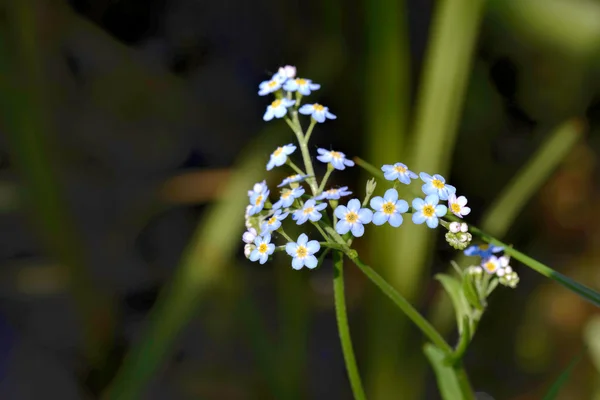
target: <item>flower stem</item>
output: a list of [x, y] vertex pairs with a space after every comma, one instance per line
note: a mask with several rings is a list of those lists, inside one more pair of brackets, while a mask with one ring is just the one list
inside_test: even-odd
[[430, 340], [434, 344], [440, 349], [448, 354], [452, 354], [452, 349], [435, 329], [409, 302], [369, 266], [362, 262], [355, 251], [351, 250], [346, 252], [347, 255], [362, 272], [387, 296], [395, 303]]
[[[311, 122], [305, 136], [304, 140], [307, 144], [309, 142], [312, 132], [317, 121], [315, 119], [311, 118]], [[297, 119], [297, 115], [296, 113], [296, 117]]]
[[475, 399], [473, 391], [462, 363], [454, 367], [455, 374], [458, 381], [463, 400], [473, 400]]
[[334, 169], [334, 168], [330, 162], [327, 167], [327, 170], [322, 180], [317, 193], [318, 194], [322, 193], [329, 178]]
[[287, 160], [287, 164], [298, 174], [302, 175], [306, 175], [299, 167], [288, 158]]
[[343, 253], [339, 251], [333, 252], [334, 262], [334, 277], [333, 281], [336, 318], [341, 345], [347, 372], [353, 394], [355, 400], [361, 400], [366, 399], [366, 397], [362, 384], [355, 357], [352, 344], [348, 322], [346, 305], [345, 300], [345, 296], [343, 270]]
[[288, 124], [296, 135], [300, 148], [306, 172], [309, 176], [306, 180], [310, 187], [314, 196], [318, 193], [318, 188], [313, 166], [307, 144], [313, 129], [315, 123], [313, 120], [305, 136], [303, 133], [302, 128], [299, 120], [297, 111], [292, 111], [292, 121], [287, 118], [285, 119]]

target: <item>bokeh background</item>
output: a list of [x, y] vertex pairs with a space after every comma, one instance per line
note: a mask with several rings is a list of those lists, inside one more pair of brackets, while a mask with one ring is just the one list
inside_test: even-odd
[[[264, 177], [276, 185], [288, 171], [265, 172], [263, 168], [274, 146], [294, 139], [283, 121], [264, 123], [261, 117], [269, 100], [257, 96], [257, 85], [285, 64], [297, 65], [300, 74], [323, 85], [312, 97], [329, 106], [339, 119], [318, 126], [313, 135], [313, 147], [334, 148], [379, 164], [406, 160], [417, 171], [433, 164], [420, 162], [418, 118], [429, 44], [440, 31], [434, 15], [445, 4], [475, 9], [480, 0], [208, 1], [195, 0], [6, 0], [0, 4], [0, 219], [0, 399], [98, 399], [107, 388], [131, 383], [144, 391], [121, 399], [351, 399], [335, 324], [330, 261], [315, 271], [293, 271], [284, 255], [263, 266], [244, 260], [241, 238], [246, 189]], [[594, 288], [600, 289], [598, 143], [600, 108], [600, 0], [488, 0], [482, 9], [464, 92], [452, 99], [456, 120], [448, 124], [439, 169], [469, 200], [473, 211], [468, 219], [550, 266]], [[600, 399], [600, 318], [596, 308], [524, 266], [514, 264], [522, 279], [517, 289], [497, 289], [465, 361], [474, 388], [498, 399], [540, 399], [571, 361], [578, 361], [559, 399]], [[434, 378], [421, 351], [423, 339], [350, 264], [345, 276], [352, 334], [361, 372], [371, 399], [439, 399]], [[456, 338], [452, 309], [433, 274], [446, 271], [457, 253], [444, 242], [442, 233], [407, 227], [402, 233], [370, 230], [356, 245], [365, 259], [428, 316], [452, 343]], [[357, 168], [334, 175], [333, 183], [363, 194], [366, 174]], [[461, 35], [443, 53], [450, 58], [461, 49]], [[553, 143], [536, 165], [530, 162], [547, 143]], [[477, 14], [455, 14], [460, 26]], [[532, 174], [512, 185], [528, 165]], [[130, 368], [134, 359], [142, 360], [140, 368]], [[438, 119], [430, 115], [421, 127]]]

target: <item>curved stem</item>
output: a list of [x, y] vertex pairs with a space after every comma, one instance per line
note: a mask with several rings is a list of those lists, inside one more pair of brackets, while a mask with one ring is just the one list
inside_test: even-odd
[[352, 344], [348, 322], [346, 305], [345, 300], [345, 296], [343, 272], [343, 253], [336, 251], [333, 253], [334, 261], [334, 278], [333, 282], [335, 307], [338, 330], [347, 372], [353, 394], [355, 400], [361, 400], [366, 399], [366, 397], [362, 384], [355, 357]]
[[304, 176], [305, 175], [306, 175], [299, 167], [288, 158], [287, 163], [296, 173]]
[[361, 261], [355, 250], [349, 250], [346, 254], [363, 273], [386, 295], [393, 301], [430, 340], [434, 344], [440, 349], [448, 354], [452, 354], [452, 349], [435, 329], [410, 303], [378, 274], [370, 267]]
[[296, 134], [300, 148], [306, 172], [309, 177], [306, 181], [308, 182], [311, 188], [313, 195], [316, 195], [318, 192], [318, 188], [313, 166], [312, 163], [309, 150], [307, 144], [313, 129], [316, 121], [312, 120], [307, 132], [306, 135], [302, 135], [302, 130], [297, 111], [292, 111], [292, 118], [293, 122], [292, 124], [296, 129], [292, 128]]
[[318, 194], [322, 193], [329, 178], [334, 169], [331, 163], [329, 163], [327, 167], [327, 170], [324, 176], [318, 189]]

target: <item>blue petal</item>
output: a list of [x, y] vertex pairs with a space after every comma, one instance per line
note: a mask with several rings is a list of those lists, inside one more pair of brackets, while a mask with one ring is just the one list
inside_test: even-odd
[[398, 193], [396, 189], [391, 188], [386, 191], [384, 195], [384, 199], [388, 202], [396, 202], [398, 199]]
[[260, 258], [259, 263], [262, 264], [266, 263], [268, 260], [268, 255], [265, 253], [264, 253], [260, 255]]
[[411, 183], [409, 176], [406, 175], [408, 174], [399, 174], [398, 180], [402, 183], [407, 184], [407, 185]]
[[348, 203], [347, 208], [352, 211], [357, 212], [361, 208], [361, 204], [359, 200], [357, 199], [351, 199]]
[[296, 243], [292, 242], [288, 242], [286, 245], [285, 249], [287, 254], [291, 256], [294, 256], [296, 253], [297, 247], [298, 247]]
[[269, 121], [273, 119], [274, 115], [273, 108], [270, 106], [269, 106], [263, 116], [263, 120], [265, 121]]
[[429, 183], [433, 178], [428, 174], [424, 172], [421, 172], [419, 175], [422, 180], [427, 183]]
[[306, 247], [310, 254], [313, 254], [319, 251], [320, 250], [320, 246], [319, 242], [315, 240], [310, 240], [312, 241], [307, 242]]
[[346, 213], [349, 211], [346, 206], [340, 205], [335, 209], [334, 214], [338, 219], [342, 219], [344, 218]]
[[479, 247], [475, 245], [470, 246], [464, 250], [464, 254], [468, 256], [475, 256], [479, 254]]
[[323, 204], [319, 204], [315, 206], [315, 210], [320, 211], [321, 211], [327, 207], [327, 203], [321, 203]]
[[439, 191], [433, 186], [434, 185], [430, 182], [427, 183], [426, 183], [422, 186], [422, 190], [426, 195], [435, 194]]
[[427, 219], [421, 211], [420, 211], [418, 212], [417, 212], [412, 215], [412, 221], [416, 224], [421, 224], [427, 220]]
[[266, 167], [267, 171], [270, 171], [275, 165], [274, 159], [272, 158], [271, 158]]
[[294, 257], [292, 261], [292, 265], [293, 269], [298, 270], [300, 270], [304, 265], [304, 260], [301, 259], [297, 257]]
[[351, 226], [351, 225], [344, 220], [339, 220], [336, 225], [335, 228], [336, 232], [341, 235], [345, 234], [350, 230]]
[[315, 111], [312, 115], [312, 116], [317, 122], [322, 123], [325, 121], [325, 116], [323, 112], [321, 112]]
[[419, 198], [415, 198], [412, 202], [412, 206], [416, 211], [420, 210], [425, 206], [425, 202], [423, 199]]
[[439, 217], [446, 215], [447, 211], [447, 207], [444, 205], [437, 205], [435, 208], [435, 214]]
[[313, 255], [310, 255], [305, 258], [305, 266], [310, 269], [313, 269], [317, 266], [318, 262], [317, 258]]
[[388, 221], [388, 215], [382, 212], [378, 211], [376, 212], [375, 212], [372, 220], [373, 224], [377, 225], [378, 226], [382, 225], [386, 222]]
[[425, 198], [425, 202], [428, 204], [433, 205], [437, 205], [439, 202], [439, 198], [437, 194], [430, 194]]
[[287, 109], [284, 107], [278, 107], [273, 110], [273, 114], [274, 114], [276, 118], [281, 118], [287, 114]]
[[389, 218], [389, 224], [394, 227], [399, 227], [403, 222], [403, 218], [400, 214], [396, 213], [393, 213]]
[[343, 160], [345, 161], [343, 161], [346, 166], [351, 167], [355, 165], [354, 161], [346, 159]]
[[395, 171], [388, 171], [384, 173], [384, 176], [386, 180], [392, 181], [398, 178], [398, 173]]
[[354, 223], [351, 229], [353, 236], [357, 237], [361, 237], [364, 233], [364, 228], [363, 224], [359, 223]]
[[303, 245], [303, 246], [307, 244], [308, 239], [307, 235], [303, 233], [298, 237], [297, 244], [299, 245]]
[[431, 217], [427, 219], [427, 223], [426, 221], [428, 227], [432, 228], [432, 229], [437, 227], [438, 225], [438, 218], [436, 217]]
[[314, 211], [311, 214], [310, 212], [309, 219], [314, 222], [315, 222], [319, 221], [322, 217], [322, 214], [318, 212]]
[[365, 224], [370, 223], [373, 217], [373, 212], [370, 210], [365, 208], [358, 211], [358, 215], [359, 221], [363, 224]]
[[275, 249], [275, 245], [271, 243], [268, 245], [267, 254], [273, 254], [273, 253]]
[[250, 260], [254, 262], [258, 260], [260, 255], [260, 252], [256, 249], [254, 249], [251, 253], [249, 257]]
[[376, 196], [370, 200], [370, 207], [377, 211], [381, 209], [383, 205], [384, 201], [382, 197], [378, 196]]
[[328, 111], [325, 112], [326, 117], [333, 120], [337, 118], [336, 115], [335, 115]]
[[403, 213], [407, 212], [409, 207], [407, 202], [405, 200], [401, 199], [396, 202], [396, 208], [399, 213]]
[[308, 115], [313, 113], [314, 112], [314, 108], [312, 104], [305, 104], [298, 110], [301, 114]]
[[318, 148], [317, 151], [320, 154], [324, 154], [322, 155], [326, 154], [330, 153], [330, 152], [322, 148]]
[[442, 182], [443, 183], [445, 183], [445, 178], [438, 174], [435, 174], [434, 173], [433, 178]]

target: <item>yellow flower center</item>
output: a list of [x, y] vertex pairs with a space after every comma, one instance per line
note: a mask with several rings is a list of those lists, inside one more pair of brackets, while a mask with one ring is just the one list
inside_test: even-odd
[[308, 252], [307, 248], [303, 246], [298, 246], [296, 252], [296, 256], [299, 258], [303, 258], [307, 256]]
[[304, 85], [308, 82], [304, 79], [299, 78], [294, 81], [299, 85]]
[[279, 83], [275, 80], [271, 80], [270, 82], [269, 80], [268, 86], [269, 88], [273, 88], [277, 86], [278, 84]]
[[314, 110], [319, 112], [324, 111], [324, 106], [321, 105], [317, 103], [316, 102], [313, 106]]
[[298, 178], [299, 176], [297, 173], [296, 175], [292, 175], [287, 178], [289, 180], [293, 180]]
[[257, 206], [261, 203], [263, 199], [263, 195], [259, 195], [256, 200], [255, 203], [256, 207]]
[[282, 154], [283, 153], [283, 149], [282, 147], [278, 147], [274, 152], [273, 154], [274, 156], [278, 156]]
[[268, 221], [267, 223], [270, 225], [274, 224], [277, 221], [277, 217], [276, 216], [272, 216]]
[[404, 173], [408, 170], [402, 166], [395, 166], [394, 169], [396, 172], [400, 173]]
[[346, 213], [345, 218], [348, 223], [355, 223], [358, 219], [358, 215], [357, 213], [353, 211], [348, 211], [350, 212]]
[[281, 100], [278, 99], [276, 100], [271, 103], [271, 107], [274, 108], [278, 108], [281, 104]]
[[489, 247], [489, 245], [487, 244], [483, 244], [479, 246], [480, 250], [487, 250]]
[[334, 159], [338, 159], [342, 158], [342, 157], [341, 153], [335, 151], [331, 151], [333, 152], [330, 152], [330, 154]]
[[437, 189], [443, 189], [445, 185], [443, 182], [437, 179], [433, 179], [432, 182], [433, 186]]
[[425, 205], [422, 210], [422, 213], [427, 217], [431, 217], [434, 215], [435, 211], [434, 207], [431, 205]]
[[291, 196], [292, 192], [291, 190], [287, 190], [282, 192], [281, 197], [282, 199], [286, 199]]
[[487, 271], [492, 272], [496, 269], [496, 265], [495, 264], [491, 262], [486, 262], [488, 263], [485, 263], [484, 267]]
[[268, 249], [268, 245], [264, 243], [261, 243], [258, 248], [258, 251], [262, 254], [266, 253]]
[[395, 212], [396, 208], [395, 204], [392, 202], [387, 202], [383, 204], [382, 208], [384, 213], [387, 214], [392, 214]]
[[457, 203], [452, 203], [451, 206], [451, 210], [455, 213], [460, 213], [461, 209], [461, 206]]
[[304, 209], [303, 212], [306, 215], [311, 213], [315, 210], [314, 209], [313, 207], [308, 207]]

